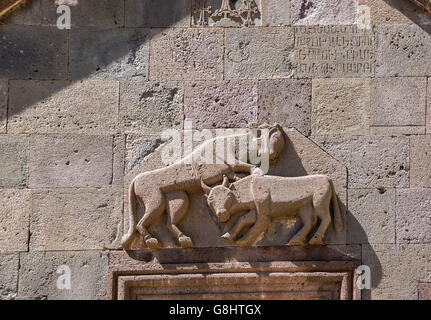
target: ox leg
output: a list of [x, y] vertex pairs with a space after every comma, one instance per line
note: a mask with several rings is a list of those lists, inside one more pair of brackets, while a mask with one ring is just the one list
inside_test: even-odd
[[256, 212], [255, 210], [251, 210], [246, 214], [240, 217], [236, 222], [232, 229], [222, 235], [222, 238], [226, 240], [231, 241], [235, 240], [240, 232], [246, 227], [253, 225], [256, 221]]
[[299, 216], [302, 222], [303, 222], [303, 226], [299, 232], [295, 234], [292, 238], [288, 243], [289, 246], [302, 246], [306, 243], [307, 237], [317, 222], [317, 217], [313, 214], [314, 210], [311, 204], [309, 204], [299, 209]]
[[248, 232], [240, 239], [236, 242], [238, 246], [242, 247], [246, 247], [251, 245], [259, 236], [261, 234], [266, 231], [266, 230], [269, 226], [271, 223], [271, 219], [265, 215], [259, 215], [257, 216], [257, 220], [256, 222]]
[[188, 211], [189, 207], [189, 199], [187, 193], [183, 191], [174, 191], [166, 195], [167, 205], [167, 227], [170, 231], [176, 238], [182, 248], [188, 248], [193, 247], [193, 244], [191, 238], [187, 236], [179, 229], [177, 225], [184, 217]]
[[143, 239], [148, 248], [154, 250], [159, 249], [160, 247], [159, 241], [150, 234], [148, 230], [149, 227], [156, 223], [156, 222], [165, 211], [165, 200], [163, 195], [160, 191], [157, 195], [155, 194], [151, 197], [149, 197], [150, 200], [145, 202], [145, 213], [143, 217], [137, 224], [136, 228], [143, 237]]
[[[323, 240], [327, 230], [331, 222], [331, 217], [330, 213], [329, 208], [322, 208], [321, 207], [320, 212], [317, 212], [317, 214], [320, 218], [320, 224], [318, 228], [318, 229], [310, 240], [309, 243], [311, 245], [321, 245], [323, 244]], [[316, 211], [319, 211], [319, 210], [316, 209]]]

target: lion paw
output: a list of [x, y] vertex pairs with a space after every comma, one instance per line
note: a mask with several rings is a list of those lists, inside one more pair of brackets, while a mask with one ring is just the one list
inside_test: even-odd
[[313, 236], [311, 240], [309, 242], [310, 245], [322, 245], [323, 243], [323, 239], [319, 237], [315, 236]]
[[305, 241], [300, 239], [294, 239], [294, 238], [290, 240], [287, 245], [290, 246], [303, 246], [305, 243]]
[[247, 241], [242, 241], [240, 240], [235, 243], [238, 245], [238, 246], [243, 248], [246, 247], [250, 246], [250, 243]]
[[152, 250], [156, 250], [160, 248], [160, 246], [159, 241], [155, 238], [149, 238], [145, 240], [145, 244], [146, 244], [148, 249]]
[[181, 236], [178, 240], [180, 244], [181, 247], [184, 248], [189, 248], [193, 247], [193, 243], [190, 237], [185, 236]]

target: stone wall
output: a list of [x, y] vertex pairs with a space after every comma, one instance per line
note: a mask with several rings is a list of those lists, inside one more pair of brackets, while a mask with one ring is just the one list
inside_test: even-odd
[[[244, 127], [251, 122], [279, 122], [282, 126], [295, 128], [347, 168], [347, 230], [344, 246], [356, 248], [363, 263], [371, 267], [373, 289], [363, 291], [365, 299], [430, 299], [431, 258], [431, 19], [422, 9], [405, 0], [359, 0], [359, 4], [370, 7], [372, 29], [358, 29], [358, 0], [261, 0], [254, 27], [219, 25], [208, 20], [209, 26], [194, 26], [191, 0], [81, 0], [72, 8], [72, 29], [60, 30], [56, 28], [57, 13], [53, 0], [33, 0], [29, 5], [10, 16], [0, 28], [0, 226], [0, 296], [5, 298], [106, 299], [109, 255], [112, 250], [120, 250], [119, 241], [123, 231], [123, 177], [161, 145], [160, 133], [167, 128], [183, 129], [185, 118], [193, 120], [196, 129]], [[71, 290], [57, 290], [60, 265], [68, 265], [73, 273]]]

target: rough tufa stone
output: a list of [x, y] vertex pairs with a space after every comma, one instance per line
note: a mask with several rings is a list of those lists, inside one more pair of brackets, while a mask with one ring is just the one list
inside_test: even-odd
[[312, 98], [312, 88], [311, 81], [305, 80], [298, 80], [282, 79], [284, 80], [258, 81], [258, 122], [262, 123], [266, 121], [269, 123], [279, 123], [284, 127], [293, 127], [306, 136], [310, 135], [311, 102]]
[[399, 189], [397, 192], [397, 211], [396, 215], [397, 219], [396, 226], [397, 224], [397, 242], [402, 243], [431, 243], [431, 226], [430, 222], [431, 216], [430, 208], [431, 202], [431, 189]]
[[314, 141], [327, 152], [333, 156], [347, 167], [349, 171], [348, 184], [349, 188], [365, 188], [396, 187], [400, 188], [409, 186], [409, 144], [408, 137], [380, 137], [376, 136], [332, 137], [327, 136], [323, 137], [313, 136], [312, 139]]
[[0, 134], [5, 133], [6, 133], [7, 109], [8, 93], [8, 81], [6, 80], [0, 80]]
[[2, 26], [0, 29], [0, 46], [2, 50], [0, 57], [0, 78], [23, 79], [33, 78], [34, 79], [67, 79], [67, 33], [54, 27], [43, 27], [33, 26], [30, 28], [23, 26]]
[[81, 188], [79, 189], [46, 189], [32, 192], [32, 209], [30, 223], [31, 234], [30, 243], [30, 250], [39, 251], [68, 250], [83, 250], [104, 249], [113, 246], [119, 231], [122, 215], [122, 190], [113, 188]]
[[150, 79], [153, 80], [179, 81], [184, 80], [221, 80], [223, 77], [223, 31], [218, 28], [203, 29], [199, 28], [194, 29], [173, 28], [169, 29], [152, 29], [150, 52]]
[[415, 188], [420, 187], [427, 188], [431, 188], [431, 136], [427, 135], [425, 136], [412, 136], [410, 139], [410, 161], [411, 165], [410, 182], [410, 186]]
[[[108, 267], [108, 253], [96, 251], [70, 251], [66, 252], [38, 252], [20, 253], [20, 260], [18, 296], [45, 297], [51, 300], [83, 300], [106, 299], [106, 294]], [[71, 289], [58, 289], [57, 282], [60, 276], [67, 276], [65, 266], [67, 266], [70, 270]]]
[[5, 298], [14, 298], [17, 294], [18, 278], [19, 258], [19, 254], [15, 253], [16, 254], [0, 254], [0, 299]]
[[347, 217], [347, 240], [349, 244], [382, 243], [395, 243], [395, 189], [389, 189], [382, 188], [378, 189], [349, 189], [348, 196], [349, 211]]
[[427, 26], [407, 25], [382, 25], [376, 27], [376, 77], [387, 77], [410, 76], [414, 77], [427, 76], [431, 76], [431, 65], [429, 62], [431, 59], [431, 25]]
[[370, 81], [367, 79], [313, 79], [313, 96], [312, 105], [311, 128], [312, 135], [365, 135], [369, 133], [370, 115]]
[[418, 299], [421, 300], [431, 300], [431, 283], [419, 283], [418, 286]]
[[291, 3], [291, 22], [295, 25], [329, 25], [333, 24], [350, 25], [356, 23], [357, 7], [357, 0], [346, 0], [342, 1], [334, 0], [323, 0], [315, 1], [307, 0], [301, 1], [293, 0]]
[[[390, 126], [401, 127], [396, 131], [400, 134], [406, 134], [419, 131], [424, 132], [426, 101], [426, 78], [378, 78], [372, 81], [371, 100], [371, 126], [387, 127]], [[403, 126], [407, 126], [406, 130], [402, 130]], [[410, 126], [415, 126], [416, 128], [410, 129]], [[381, 128], [382, 132], [386, 128]]]
[[262, 25], [266, 27], [269, 26], [286, 26], [290, 25], [290, 14], [291, 10], [290, 5], [291, 0], [264, 0], [262, 7]]
[[29, 230], [30, 202], [30, 192], [26, 189], [0, 189], [0, 203], [2, 204], [0, 208], [0, 252], [11, 252], [26, 251], [28, 250]]
[[193, 121], [193, 128], [199, 129], [210, 128], [244, 128], [250, 123], [257, 123], [258, 94], [257, 83], [249, 81], [227, 81], [225, 82], [206, 82], [188, 83], [185, 88], [184, 114], [186, 118]]
[[126, 27], [152, 27], [150, 28], [158, 27], [190, 27], [190, 20], [191, 0], [178, 0], [174, 1], [170, 0], [126, 0], [125, 3]]
[[31, 188], [70, 187], [102, 187], [110, 185], [112, 181], [113, 151], [113, 138], [109, 136], [32, 136], [30, 146], [30, 178], [29, 184]]
[[8, 133], [58, 133], [62, 134], [71, 133], [100, 134], [112, 133], [117, 130], [119, 90], [119, 85], [117, 81], [88, 81], [78, 82], [56, 81], [10, 81]]
[[184, 92], [183, 85], [178, 83], [168, 83], [148, 82], [147, 81], [124, 81], [120, 83], [120, 115], [123, 120], [126, 133], [142, 133], [146, 130], [153, 132], [169, 128], [182, 128], [183, 124], [183, 108]]
[[240, 28], [242, 29], [230, 28], [225, 30], [226, 43], [225, 52], [225, 79], [259, 79], [288, 78], [292, 76], [293, 72], [292, 66], [293, 60], [294, 34], [293, 28], [287, 27], [276, 27], [272, 28]]
[[28, 178], [28, 149], [29, 147], [28, 138], [24, 136], [0, 135], [0, 187], [5, 188], [26, 187]]
[[144, 29], [106, 29], [84, 28], [72, 28], [70, 32], [70, 66], [69, 64], [70, 79], [77, 80], [89, 78], [92, 79], [125, 79], [134, 77], [144, 79], [148, 79], [149, 60], [149, 42], [148, 31]]

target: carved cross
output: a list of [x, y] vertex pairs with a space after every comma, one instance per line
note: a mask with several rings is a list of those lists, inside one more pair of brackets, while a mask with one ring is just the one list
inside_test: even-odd
[[260, 12], [259, 11], [255, 2], [255, 0], [243, 0], [245, 5], [248, 7], [245, 9], [241, 9], [240, 13], [241, 15], [245, 13], [247, 14], [247, 17], [244, 23], [245, 23], [246, 26], [254, 25], [254, 23], [253, 16], [258, 14]]
[[207, 7], [207, 2], [208, 1], [204, 0], [202, 7], [195, 9], [197, 8], [194, 9], [193, 14], [198, 14], [199, 16], [199, 18], [197, 24], [195, 22], [195, 25], [204, 26], [208, 25], [207, 18], [206, 20], [206, 15], [210, 16], [212, 13], [212, 8], [211, 6]]
[[215, 12], [212, 16], [213, 17], [219, 17], [224, 16], [224, 19], [227, 19], [228, 16], [233, 17], [239, 18], [240, 16], [236, 10], [232, 10], [232, 9], [229, 2], [231, 0], [223, 0], [222, 3], [221, 8]]

